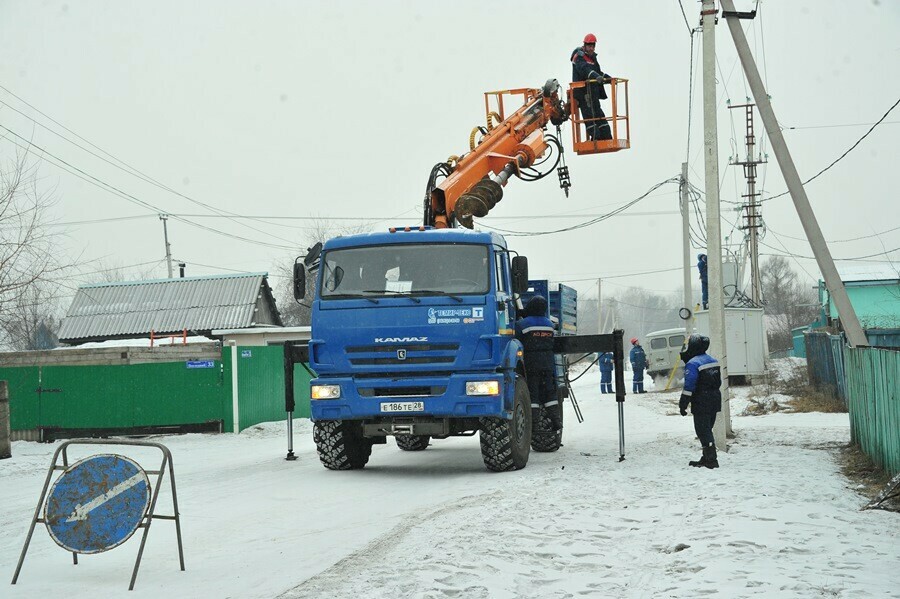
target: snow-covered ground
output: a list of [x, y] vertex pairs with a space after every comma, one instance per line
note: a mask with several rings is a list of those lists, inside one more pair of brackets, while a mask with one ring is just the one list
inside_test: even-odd
[[[900, 516], [882, 511], [858, 511], [865, 500], [839, 472], [834, 451], [850, 439], [847, 414], [776, 414], [732, 419], [737, 436], [715, 471], [687, 467], [688, 460], [700, 457], [690, 419], [677, 416], [677, 392], [629, 395], [625, 404], [626, 460], [619, 463], [615, 400], [598, 393], [599, 375], [593, 371], [574, 385], [586, 421], [578, 425], [569, 406], [563, 449], [553, 454], [532, 453], [526, 470], [499, 474], [485, 471], [476, 437], [435, 441], [424, 453], [402, 452], [392, 443], [376, 447], [366, 470], [334, 473], [321, 467], [314, 450], [309, 421], [295, 420], [296, 462], [285, 462], [284, 423], [269, 423], [234, 435], [189, 435], [156, 438], [173, 450], [187, 571], [179, 572], [173, 523], [154, 521], [134, 593], [126, 592], [139, 542], [137, 535], [112, 552], [81, 557], [77, 567], [38, 525], [17, 586], [2, 586], [1, 597], [222, 597], [353, 598], [684, 597], [900, 597]], [[0, 461], [0, 573], [11, 580], [55, 445], [15, 442], [12, 459]], [[153, 469], [158, 453], [125, 449], [121, 451]], [[737, 415], [750, 389], [736, 389], [733, 411]], [[157, 513], [172, 514], [165, 486]], [[88, 446], [73, 453], [81, 456], [99, 452]]]

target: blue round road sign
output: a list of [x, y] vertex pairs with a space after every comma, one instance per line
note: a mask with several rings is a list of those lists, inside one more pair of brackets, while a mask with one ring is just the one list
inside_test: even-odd
[[150, 486], [148, 476], [139, 465], [127, 457], [113, 454], [101, 454], [86, 458], [72, 465], [53, 484], [45, 504], [44, 517], [49, 533], [56, 543], [70, 551], [83, 554], [99, 553], [114, 548], [128, 539], [137, 529], [148, 510], [150, 502]]

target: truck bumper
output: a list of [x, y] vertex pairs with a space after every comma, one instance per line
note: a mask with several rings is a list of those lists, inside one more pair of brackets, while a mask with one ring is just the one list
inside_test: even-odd
[[[311, 385], [340, 385], [342, 395], [337, 399], [311, 400], [311, 420], [353, 420], [396, 417], [407, 419], [415, 417], [451, 418], [512, 417], [505, 407], [505, 395], [515, 390], [507, 389], [502, 373], [476, 374], [454, 374], [449, 377], [396, 379], [371, 379], [355, 380], [350, 377], [320, 378], [311, 380]], [[466, 383], [473, 381], [498, 381], [501, 392], [496, 396], [467, 396], [465, 392]], [[414, 410], [393, 411], [392, 407], [402, 404], [407, 408], [420, 402]]]

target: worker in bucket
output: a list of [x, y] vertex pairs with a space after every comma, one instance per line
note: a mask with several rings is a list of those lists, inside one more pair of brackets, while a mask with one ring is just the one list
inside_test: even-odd
[[604, 353], [600, 353], [598, 359], [601, 376], [601, 381], [600, 385], [601, 389], [601, 394], [609, 394], [614, 393], [612, 381], [612, 374], [614, 367], [614, 358], [612, 352], [606, 352]]
[[600, 68], [595, 51], [597, 40], [595, 34], [589, 33], [584, 38], [583, 45], [573, 50], [570, 59], [572, 63], [572, 76], [573, 82], [589, 81], [586, 85], [573, 91], [573, 95], [580, 109], [582, 117], [585, 121], [588, 140], [611, 140], [612, 136], [609, 123], [605, 120], [606, 116], [601, 107], [600, 100], [606, 100], [607, 96], [603, 82], [608, 77]]
[[547, 316], [547, 302], [542, 296], [535, 296], [530, 299], [521, 313], [522, 318], [516, 322], [516, 338], [523, 343], [527, 386], [530, 393], [533, 422], [538, 422], [542, 405], [555, 430], [561, 430], [560, 406], [556, 390], [555, 375], [555, 364], [553, 350], [554, 327], [552, 322]]
[[630, 342], [632, 346], [629, 356], [633, 374], [633, 393], [645, 393], [644, 386], [644, 371], [647, 366], [647, 361], [645, 353], [637, 338], [631, 338]]
[[685, 365], [684, 387], [679, 403], [681, 416], [687, 416], [687, 406], [690, 405], [696, 434], [702, 446], [702, 457], [697, 461], [690, 461], [689, 465], [694, 467], [719, 468], [717, 453], [712, 432], [717, 413], [721, 410], [721, 372], [719, 364], [716, 359], [706, 353], [710, 343], [710, 338], [693, 333], [688, 340], [685, 348], [680, 355]]

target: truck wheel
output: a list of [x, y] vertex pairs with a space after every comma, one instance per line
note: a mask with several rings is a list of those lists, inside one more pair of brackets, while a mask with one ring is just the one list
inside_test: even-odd
[[329, 470], [345, 470], [360, 469], [365, 466], [371, 454], [372, 448], [372, 441], [363, 437], [360, 423], [352, 421], [319, 421], [314, 423], [314, 440], [321, 463]]
[[420, 451], [424, 450], [428, 447], [430, 440], [430, 435], [396, 435], [395, 438], [397, 445], [401, 450], [408, 451]]
[[[558, 450], [562, 444], [562, 430], [555, 431], [546, 410], [542, 407], [540, 410], [540, 417], [534, 424], [532, 433], [531, 446], [534, 451], [541, 452], [553, 452]], [[560, 420], [563, 420], [562, 409], [560, 415]]]
[[531, 447], [531, 435], [532, 425], [529, 393], [523, 378], [517, 374], [515, 384], [515, 395], [512, 418], [508, 420], [503, 418], [481, 418], [480, 444], [484, 463], [489, 470], [497, 472], [522, 469], [526, 467]]

